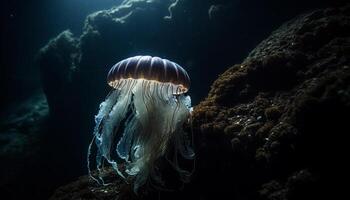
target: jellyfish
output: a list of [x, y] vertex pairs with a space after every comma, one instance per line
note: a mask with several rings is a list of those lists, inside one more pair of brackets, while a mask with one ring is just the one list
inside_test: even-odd
[[[184, 130], [183, 126], [185, 122], [190, 122], [192, 109], [190, 96], [186, 95], [190, 86], [190, 79], [186, 71], [179, 65], [174, 62], [157, 57], [145, 56], [135, 56], [120, 61], [111, 68], [107, 76], [107, 82], [113, 89], [100, 105], [98, 113], [95, 117], [95, 127], [93, 133], [93, 138], [88, 149], [88, 169], [91, 178], [101, 184], [106, 184], [102, 176], [104, 165], [110, 165], [118, 175], [126, 180], [132, 180], [135, 191], [147, 182], [151, 182], [160, 187], [164, 186], [164, 181], [161, 176], [156, 161], [163, 157], [179, 176], [182, 182], [188, 181], [193, 170], [185, 169], [179, 166], [179, 156], [185, 160], [193, 160], [195, 154], [193, 150], [193, 135]], [[90, 165], [92, 155], [92, 148], [96, 149], [94, 158], [97, 175], [92, 175]]]

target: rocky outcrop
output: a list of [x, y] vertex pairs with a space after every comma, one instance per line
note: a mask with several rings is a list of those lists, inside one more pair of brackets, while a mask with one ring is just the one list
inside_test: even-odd
[[[331, 185], [338, 182], [325, 182], [331, 172], [334, 177], [342, 173], [338, 156], [343, 158], [345, 150], [344, 139], [348, 129], [346, 116], [350, 110], [350, 7], [342, 7], [315, 11], [298, 17], [284, 24], [258, 45], [242, 63], [234, 65], [222, 74], [213, 84], [207, 98], [195, 107], [193, 114], [193, 128], [196, 140], [196, 170], [192, 182], [179, 192], [152, 192], [136, 197], [143, 199], [161, 198], [168, 199], [190, 198], [195, 199], [215, 199], [228, 195], [234, 199], [312, 199], [332, 193]], [[117, 181], [111, 186], [98, 186], [84, 177], [72, 184], [59, 188], [51, 199], [114, 199], [118, 197], [128, 199], [135, 198], [129, 190], [127, 185]], [[328, 163], [335, 164], [329, 167]]]
[[[196, 132], [201, 133], [211, 138], [215, 136], [221, 135], [230, 147], [230, 166], [225, 168], [233, 176], [226, 183], [235, 183], [237, 189], [233, 194], [246, 197], [264, 199], [305, 199], [324, 195], [331, 185], [324, 182], [329, 173], [335, 173], [324, 163], [337, 163], [336, 158], [332, 156], [341, 153], [341, 146], [337, 141], [345, 136], [341, 134], [347, 128], [345, 116], [349, 111], [350, 59], [349, 55], [350, 47], [350, 24], [349, 7], [339, 9], [331, 9], [319, 10], [299, 17], [283, 25], [255, 48], [243, 62], [232, 67], [225, 72], [215, 81], [207, 98], [196, 107], [194, 114]], [[218, 166], [213, 165], [213, 170]]]
[[47, 99], [51, 113], [56, 115], [63, 114], [59, 112], [66, 110], [70, 110], [69, 106], [74, 106], [73, 99], [68, 99], [67, 96], [72, 96], [73, 90], [77, 88], [71, 87], [75, 85], [74, 81], [77, 81], [75, 76], [76, 72], [76, 65], [78, 58], [79, 51], [78, 53], [77, 41], [69, 30], [66, 30], [53, 39], [44, 47], [40, 50], [38, 59], [40, 67], [43, 89]]

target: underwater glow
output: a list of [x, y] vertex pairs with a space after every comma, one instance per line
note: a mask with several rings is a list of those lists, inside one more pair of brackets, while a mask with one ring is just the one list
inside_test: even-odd
[[[159, 158], [164, 157], [178, 173], [181, 181], [185, 182], [192, 173], [179, 167], [178, 154], [187, 159], [194, 159], [194, 154], [192, 147], [192, 136], [183, 130], [183, 125], [190, 117], [192, 109], [190, 96], [184, 94], [189, 90], [190, 80], [186, 71], [176, 63], [158, 57], [144, 56], [136, 56], [121, 61], [112, 67], [108, 74], [108, 84], [113, 87], [112, 91], [100, 105], [100, 109], [95, 118], [96, 125], [94, 131], [94, 136], [88, 150], [88, 165], [90, 176], [99, 183], [105, 184], [101, 176], [103, 172], [104, 163], [109, 163], [122, 178], [133, 180], [135, 191], [149, 180], [156, 182], [157, 185], [164, 186], [163, 181], [156, 163]], [[91, 150], [94, 143], [97, 147], [96, 158], [97, 177], [91, 176], [90, 165]]]

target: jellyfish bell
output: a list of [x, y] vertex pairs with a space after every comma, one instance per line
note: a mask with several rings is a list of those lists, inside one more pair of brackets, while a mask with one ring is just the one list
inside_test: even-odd
[[[174, 62], [157, 57], [145, 56], [135, 56], [121, 61], [114, 65], [110, 70], [107, 76], [107, 83], [114, 89], [100, 105], [99, 111], [95, 118], [94, 136], [88, 150], [88, 167], [91, 178], [103, 184], [102, 174], [104, 163], [108, 162], [120, 176], [127, 179], [132, 178], [135, 191], [149, 180], [155, 180], [161, 186], [164, 182], [156, 162], [159, 158], [164, 157], [171, 165], [179, 175], [181, 181], [185, 182], [192, 172], [179, 167], [178, 155], [189, 160], [194, 159], [194, 153], [192, 149], [192, 135], [183, 130], [183, 125], [189, 118], [192, 110], [190, 97], [186, 95], [190, 86], [190, 79], [186, 71], [180, 66]], [[95, 177], [90, 174], [90, 155], [93, 144], [96, 148], [96, 167], [99, 174]]]
[[182, 67], [175, 63], [166, 59], [162, 59], [158, 57], [144, 56], [135, 56], [121, 61], [114, 65], [110, 70], [107, 77], [108, 84], [114, 88], [119, 88], [126, 79], [146, 81], [154, 81], [160, 83], [167, 84], [171, 87], [173, 94], [179, 94], [186, 93], [190, 86], [190, 79], [186, 71]]

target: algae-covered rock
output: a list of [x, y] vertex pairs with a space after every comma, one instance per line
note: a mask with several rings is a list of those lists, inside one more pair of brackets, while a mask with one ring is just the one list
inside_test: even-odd
[[[284, 24], [256, 47], [243, 62], [232, 67], [225, 72], [214, 82], [207, 98], [194, 109], [194, 128], [208, 137], [215, 135], [225, 135], [226, 140], [231, 140], [234, 152], [231, 156], [231, 164], [237, 167], [225, 169], [231, 176], [231, 181], [223, 183], [237, 186], [236, 190], [230, 194], [245, 197], [267, 199], [286, 199], [315, 198], [331, 192], [321, 188], [332, 186], [322, 181], [331, 173], [332, 168], [326, 167], [325, 163], [339, 162], [335, 157], [343, 152], [341, 142], [336, 142], [344, 138], [343, 130], [348, 130], [347, 121], [344, 117], [349, 112], [350, 58], [350, 24], [349, 7], [319, 10], [298, 17]], [[214, 125], [218, 122], [224, 122], [225, 126], [218, 127]], [[242, 129], [235, 128], [238, 124], [244, 124]], [[302, 172], [307, 172], [307, 176], [300, 176]], [[215, 162], [213, 159], [206, 162]], [[206, 118], [209, 113], [210, 119]]]

